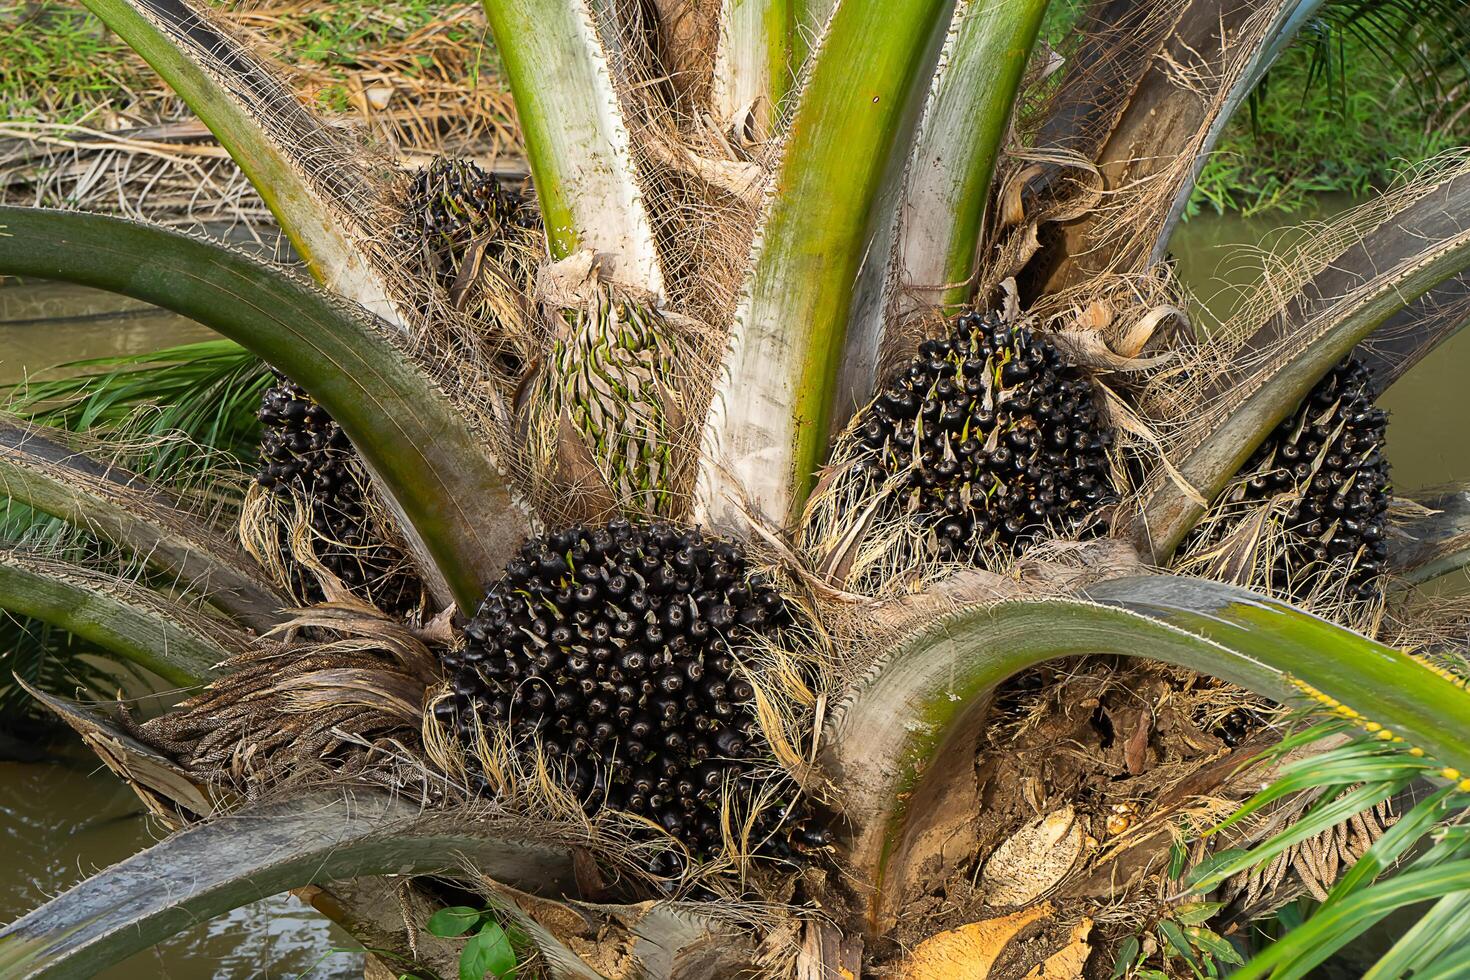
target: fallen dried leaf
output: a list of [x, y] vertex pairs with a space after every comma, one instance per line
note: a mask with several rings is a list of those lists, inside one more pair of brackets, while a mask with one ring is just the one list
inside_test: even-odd
[[1053, 910], [1048, 902], [1003, 917], [985, 920], [937, 934], [921, 942], [901, 965], [897, 973], [897, 980], [985, 980], [1007, 945], [1029, 926], [1051, 915]]

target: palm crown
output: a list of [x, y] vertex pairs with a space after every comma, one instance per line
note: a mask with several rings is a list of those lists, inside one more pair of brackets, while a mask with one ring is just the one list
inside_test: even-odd
[[[1464, 960], [1448, 926], [1466, 914], [1467, 840], [1449, 821], [1470, 791], [1470, 693], [1430, 646], [1413, 655], [1385, 646], [1403, 586], [1459, 564], [1462, 510], [1446, 497], [1416, 525], [1391, 535], [1378, 393], [1463, 322], [1470, 175], [1460, 159], [1441, 161], [1284, 257], [1258, 299], [1208, 337], [1189, 329], [1167, 242], [1212, 142], [1315, 3], [1103, 2], [1082, 13], [1060, 58], [1033, 50], [1047, 3], [703, 2], [484, 1], [525, 135], [535, 200], [456, 160], [411, 175], [307, 113], [243, 41], [182, 0], [85, 0], [192, 105], [258, 188], [319, 285], [211, 242], [112, 217], [0, 208], [0, 272], [82, 282], [151, 301], [207, 324], [280, 372], [262, 404], [264, 466], [229, 527], [194, 508], [195, 493], [106, 461], [109, 450], [11, 416], [0, 453], [7, 494], [129, 554], [140, 573], [123, 575], [13, 546], [0, 563], [0, 602], [201, 692], [150, 720], [101, 717], [38, 691], [178, 833], [156, 848], [96, 876], [5, 930], [0, 961], [18, 975], [62, 975], [117, 960], [190, 921], [266, 893], [307, 886], [371, 947], [398, 946], [380, 924], [394, 897], [375, 875], [412, 875], [398, 895], [410, 906], [468, 888], [560, 976], [620, 976], [591, 946], [623, 947], [647, 976], [818, 975], [894, 961], [896, 928], [949, 873], [984, 862], [992, 889], [973, 910], [1021, 906], [1069, 927], [1108, 898], [1159, 922], [1167, 961], [1226, 963], [1239, 955], [1218, 933], [1291, 897], [1240, 882], [1389, 800], [1433, 786], [1333, 884], [1316, 918], [1239, 969], [1238, 976], [1299, 976], [1395, 906], [1434, 897], [1426, 919], [1375, 968], [1384, 978]], [[1006, 845], [982, 854], [976, 764], [997, 690], [1029, 666], [1089, 653], [1159, 660], [1325, 716], [1283, 741], [1270, 730], [1090, 819], [1083, 799], [1047, 798], [1041, 823], [1005, 826]], [[1007, 894], [996, 876], [1017, 851], [1041, 845], [1071, 856], [1036, 888]], [[1272, 741], [1270, 788], [1190, 847], [1176, 844], [1246, 795], [1235, 768]], [[1110, 957], [1129, 932], [1113, 924], [1052, 945]], [[1187, 868], [1200, 904], [1160, 901]], [[1426, 835], [1433, 841], [1394, 879], [1376, 880]]]

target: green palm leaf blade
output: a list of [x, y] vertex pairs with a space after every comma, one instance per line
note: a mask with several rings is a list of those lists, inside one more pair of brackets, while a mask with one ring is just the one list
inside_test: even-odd
[[544, 894], [559, 894], [573, 882], [569, 852], [510, 829], [468, 824], [463, 817], [426, 814], [415, 804], [374, 792], [352, 795], [320, 794], [283, 802], [249, 805], [223, 817], [194, 826], [86, 880], [0, 931], [0, 975], [17, 978], [89, 976], [190, 926], [256, 900], [306, 885], [380, 874], [451, 874], [471, 865], [503, 883]]
[[58, 518], [127, 550], [152, 568], [172, 577], [180, 586], [201, 596], [242, 624], [263, 631], [280, 622], [279, 610], [290, 604], [243, 551], [163, 491], [119, 466], [99, 462], [65, 445], [44, 429], [0, 414], [0, 491], [11, 500]]
[[342, 427], [397, 510], [426, 574], [436, 572], [462, 608], [472, 608], [524, 536], [525, 517], [481, 439], [433, 381], [391, 339], [354, 309], [276, 268], [223, 247], [168, 230], [108, 217], [0, 206], [0, 272], [68, 281], [129, 295], [188, 316], [246, 347], [308, 390]]
[[187, 479], [205, 469], [212, 476], [228, 461], [198, 453], [200, 446], [246, 460], [258, 450], [260, 426], [257, 416], [261, 396], [271, 382], [270, 372], [258, 357], [232, 341], [220, 339], [180, 345], [136, 354], [114, 355], [62, 363], [55, 368], [66, 376], [45, 380], [27, 379], [12, 386], [10, 410], [45, 425], [96, 434], [111, 442], [146, 441], [146, 474], [155, 481]]
[[[1395, 943], [1393, 947], [1364, 974], [1362, 980], [1380, 980], [1408, 976], [1418, 977], [1432, 975], [1434, 967], [1465, 944], [1465, 937], [1470, 934], [1470, 889], [1447, 894]], [[1470, 972], [1470, 961], [1464, 967]]]
[[[1400, 904], [1367, 902], [1363, 896], [1380, 894], [1394, 883], [1377, 881], [1426, 836], [1438, 832], [1446, 820], [1464, 805], [1466, 795], [1454, 783], [1431, 794], [1402, 815], [1333, 885], [1324, 902], [1309, 914], [1307, 923], [1323, 922], [1303, 938], [1293, 929], [1250, 962], [1248, 970], [1267, 969], [1271, 976], [1301, 976], [1359, 937]], [[1221, 853], [1191, 874], [1193, 891], [1204, 894], [1234, 875], [1269, 862], [1294, 845], [1326, 832], [1388, 796], [1402, 794], [1424, 775], [1424, 765], [1418, 757], [1375, 739], [1352, 744], [1294, 764], [1267, 788], [1215, 829], [1223, 829], [1284, 795], [1283, 784], [1291, 781], [1288, 770], [1300, 772], [1318, 759], [1337, 762], [1335, 776], [1318, 780], [1318, 786], [1332, 788], [1284, 830], [1248, 850]], [[1432, 955], [1439, 925], [1453, 922], [1466, 911], [1458, 904], [1464, 899], [1452, 887], [1428, 914], [1369, 972], [1379, 980], [1406, 975], [1401, 970], [1420, 954]], [[1461, 857], [1464, 841], [1451, 839], [1439, 841], [1409, 865], [1409, 872], [1428, 870]], [[1354, 772], [1349, 764], [1358, 759], [1376, 763], [1375, 771]], [[1337, 915], [1343, 906], [1369, 908], [1365, 914]], [[1385, 782], [1382, 768], [1397, 764], [1398, 774]], [[1414, 933], [1426, 937], [1410, 946], [1404, 942]], [[1416, 901], [1438, 896], [1420, 894]]]
[[664, 275], [634, 161], [633, 148], [603, 39], [599, 35], [595, 5], [585, 0], [482, 0], [518, 113], [552, 259], [559, 260], [582, 248], [607, 256], [611, 273], [622, 283], [633, 284], [655, 295], [663, 293]]
[[1280, 980], [1297, 980], [1369, 926], [1390, 912], [1421, 902], [1470, 889], [1470, 860], [1457, 860], [1438, 866], [1405, 872], [1332, 905], [1320, 908], [1312, 917], [1262, 952], [1231, 976], [1241, 980], [1270, 977]]
[[1203, 580], [1161, 575], [1119, 579], [1093, 587], [1083, 598], [1020, 600], [971, 606], [947, 615], [890, 649], [882, 664], [834, 710], [823, 737], [823, 766], [845, 790], [843, 809], [850, 826], [848, 845], [852, 870], [874, 883], [869, 927], [882, 926], [887, 891], [901, 888], [906, 850], [922, 832], [926, 804], [970, 758], [990, 691], [1013, 673], [1048, 660], [1085, 653], [1141, 656], [1201, 671], [1282, 701], [1313, 691], [1352, 707], [1360, 724], [1370, 722], [1418, 747], [1437, 765], [1470, 769], [1470, 691], [1413, 658], [1293, 607], [1239, 588]]

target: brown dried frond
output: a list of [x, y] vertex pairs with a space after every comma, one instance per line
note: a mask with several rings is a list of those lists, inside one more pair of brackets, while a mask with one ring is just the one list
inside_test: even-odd
[[197, 777], [252, 797], [267, 793], [297, 771], [323, 771], [338, 779], [394, 782], [394, 762], [418, 754], [419, 721], [427, 688], [440, 680], [438, 660], [416, 634], [364, 605], [347, 601], [304, 609], [278, 631], [288, 638], [261, 640], [256, 647], [223, 665], [223, 676], [170, 712], [137, 726], [138, 738], [164, 752]]
[[[1233, 916], [1244, 921], [1264, 916], [1304, 894], [1323, 902], [1337, 878], [1353, 866], [1382, 835], [1398, 821], [1400, 815], [1392, 799], [1384, 800], [1311, 838], [1291, 846], [1266, 863], [1235, 875], [1222, 885], [1218, 898], [1237, 908]], [[1258, 840], [1284, 829], [1299, 817], [1305, 806], [1320, 799], [1319, 794], [1307, 794], [1284, 805], [1260, 823], [1270, 831], [1258, 830], [1251, 835]], [[1346, 787], [1344, 794], [1358, 787]]]

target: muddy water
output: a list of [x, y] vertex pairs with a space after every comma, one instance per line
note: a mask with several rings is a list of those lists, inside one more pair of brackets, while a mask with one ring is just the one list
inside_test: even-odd
[[[0, 921], [8, 921], [85, 875], [146, 847], [158, 832], [143, 817], [135, 799], [109, 775], [78, 755], [45, 762], [0, 762], [0, 843], [7, 855], [0, 872]], [[140, 977], [204, 978], [361, 976], [360, 958], [330, 951], [350, 941], [294, 899], [280, 896], [202, 925], [104, 975], [115, 980]], [[142, 351], [212, 336], [193, 323], [135, 304], [68, 287], [35, 284], [0, 289], [0, 381], [12, 381], [63, 360]], [[1470, 386], [1460, 380], [1470, 366], [1470, 334], [1466, 332], [1410, 373], [1384, 399], [1392, 414], [1388, 450], [1397, 486], [1403, 490], [1470, 478], [1470, 430], [1443, 422], [1470, 414]], [[1227, 314], [1260, 271], [1260, 261], [1238, 246], [1257, 243], [1302, 219], [1209, 217], [1184, 224], [1173, 245], [1181, 270], [1215, 316]], [[1341, 204], [1328, 201], [1324, 214]]]

